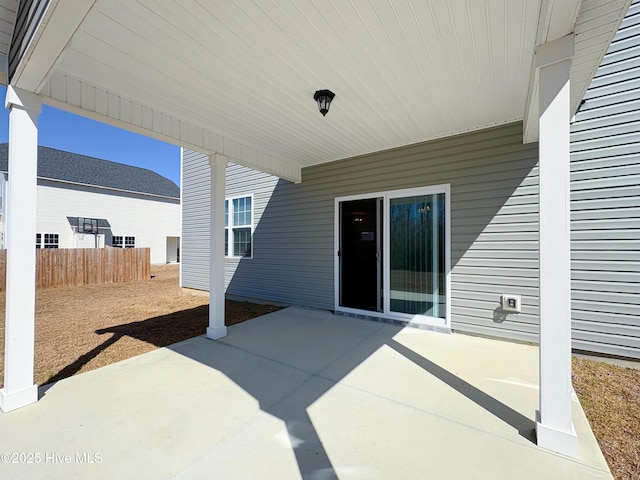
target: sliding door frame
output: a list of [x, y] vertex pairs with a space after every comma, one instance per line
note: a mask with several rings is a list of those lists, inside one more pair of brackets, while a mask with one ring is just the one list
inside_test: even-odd
[[[369, 193], [339, 197], [335, 197], [334, 214], [334, 311], [372, 317], [379, 317], [387, 319], [404, 321], [414, 324], [447, 329], [451, 329], [451, 215], [450, 184], [437, 185]], [[390, 228], [389, 207], [391, 198], [400, 198], [409, 196], [430, 195], [433, 194], [444, 194], [445, 200], [444, 270], [445, 278], [445, 306], [446, 312], [444, 318], [399, 313], [390, 311]], [[382, 230], [383, 247], [382, 251], [383, 285], [383, 308], [380, 312], [344, 307], [340, 305], [340, 284], [341, 280], [340, 269], [340, 206], [341, 202], [374, 198], [381, 198], [383, 219]]]

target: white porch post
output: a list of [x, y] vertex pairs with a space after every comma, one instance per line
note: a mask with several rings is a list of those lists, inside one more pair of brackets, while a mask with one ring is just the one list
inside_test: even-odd
[[7, 86], [6, 105], [9, 110], [9, 139], [8, 152], [9, 182], [7, 208], [6, 243], [7, 249], [5, 337], [5, 368], [4, 387], [0, 392], [0, 410], [7, 412], [38, 401], [38, 391], [34, 378], [35, 273], [36, 267], [35, 252], [37, 159], [37, 119], [41, 109], [41, 101], [37, 95]]
[[206, 334], [209, 339], [218, 339], [226, 336], [227, 332], [225, 324], [225, 296], [224, 279], [225, 257], [224, 251], [225, 175], [228, 161], [226, 157], [218, 154], [208, 156], [211, 169], [210, 236], [210, 257], [209, 324]]
[[569, 176], [570, 170], [569, 130], [570, 116], [570, 73], [571, 61], [574, 51], [574, 35], [569, 35], [543, 45], [536, 50], [536, 65], [539, 69], [539, 224], [540, 342], [540, 410], [537, 416], [536, 429], [538, 445], [571, 456], [577, 456], [577, 439], [572, 420], [571, 352], [571, 287], [570, 202]]

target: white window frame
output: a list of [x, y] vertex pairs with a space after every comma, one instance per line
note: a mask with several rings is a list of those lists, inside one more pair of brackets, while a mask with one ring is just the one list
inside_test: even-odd
[[[59, 248], [60, 240], [60, 235], [56, 233], [42, 233], [41, 236], [42, 246], [40, 247], [44, 249], [47, 248]], [[53, 237], [55, 236], [56, 237], [56, 241], [55, 243], [51, 242], [47, 243], [46, 241], [47, 237]]]
[[[228, 244], [228, 251], [225, 255], [225, 258], [238, 260], [243, 259], [253, 259], [254, 251], [254, 245], [253, 240], [255, 220], [255, 209], [254, 194], [245, 194], [226, 197], [225, 200], [225, 204], [228, 205], [228, 210], [227, 221], [225, 225], [225, 234]], [[233, 230], [236, 228], [250, 228], [250, 235], [251, 255], [247, 256], [237, 256], [234, 251], [233, 244]], [[250, 198], [251, 204], [251, 224], [236, 225], [232, 225], [234, 215], [233, 208], [233, 200], [241, 199], [243, 198]]]
[[[335, 311], [363, 316], [405, 321], [412, 324], [421, 325], [447, 330], [451, 330], [451, 214], [450, 183], [430, 186], [368, 193], [348, 196], [336, 197], [334, 207], [334, 307]], [[446, 313], [444, 318], [399, 313], [390, 311], [390, 288], [389, 284], [390, 274], [390, 242], [389, 207], [391, 199], [409, 196], [430, 195], [432, 194], [445, 194], [445, 200], [445, 296]], [[383, 202], [383, 267], [383, 311], [381, 312], [344, 307], [340, 305], [340, 259], [338, 255], [340, 247], [340, 202], [367, 199], [382, 198]]]
[[[135, 239], [136, 237], [132, 235], [113, 235], [112, 238], [111, 242], [111, 246], [114, 248], [135, 248]], [[120, 239], [119, 244], [120, 245], [114, 245], [115, 239]], [[133, 244], [129, 245], [127, 242], [128, 239], [133, 239]]]

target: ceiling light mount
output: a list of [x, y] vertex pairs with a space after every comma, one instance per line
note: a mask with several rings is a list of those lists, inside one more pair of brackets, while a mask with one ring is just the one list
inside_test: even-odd
[[325, 90], [319, 90], [315, 92], [314, 96], [314, 100], [316, 100], [320, 112], [324, 117], [328, 113], [331, 102], [335, 96], [335, 94], [329, 90], [323, 89]]

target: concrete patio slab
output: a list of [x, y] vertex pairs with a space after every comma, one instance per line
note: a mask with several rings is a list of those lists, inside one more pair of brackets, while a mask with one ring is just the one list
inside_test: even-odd
[[537, 396], [537, 347], [459, 335], [448, 335], [339, 316], [327, 312], [290, 308], [229, 328], [229, 335], [218, 342], [199, 337], [41, 388], [42, 397], [39, 403], [0, 416], [0, 478], [108, 479], [115, 478], [162, 479], [295, 479], [491, 478], [612, 479], [577, 399], [574, 403], [574, 420], [580, 443], [579, 458], [573, 459], [536, 447], [533, 432]]

